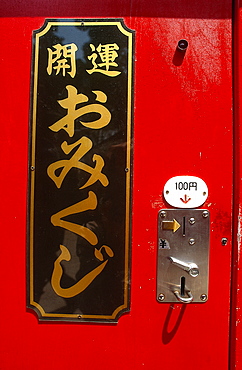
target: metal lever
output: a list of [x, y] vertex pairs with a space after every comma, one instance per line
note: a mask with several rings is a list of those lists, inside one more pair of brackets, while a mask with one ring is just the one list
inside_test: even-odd
[[193, 296], [191, 292], [192, 291], [187, 290], [189, 291], [186, 291], [186, 292], [188, 296], [186, 299], [186, 297], [182, 297], [179, 292], [180, 291], [175, 290], [177, 291], [174, 291], [174, 295], [175, 295], [177, 299], [183, 303], [188, 303], [192, 302], [193, 298]]
[[199, 269], [197, 265], [197, 264], [191, 262], [187, 263], [177, 259], [173, 257], [168, 257], [173, 264], [179, 267], [189, 273], [189, 275], [193, 277], [197, 277], [199, 274]]

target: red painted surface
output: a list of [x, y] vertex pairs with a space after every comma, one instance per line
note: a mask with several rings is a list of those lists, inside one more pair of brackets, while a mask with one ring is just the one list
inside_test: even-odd
[[[1, 187], [1, 311], [0, 315], [2, 340], [0, 351], [1, 369], [91, 369], [98, 368], [102, 370], [121, 369], [190, 369], [195, 365], [197, 369], [228, 369], [228, 344], [230, 299], [232, 200], [232, 110], [231, 43], [231, 0], [207, 2], [168, 1], [102, 2], [41, 2], [28, 4], [11, 1], [1, 3], [1, 14], [6, 17], [0, 20], [2, 54], [1, 59], [1, 172], [2, 176]], [[127, 26], [136, 30], [134, 140], [133, 232], [132, 241], [131, 313], [122, 317], [117, 325], [39, 323], [34, 313], [25, 309], [26, 286], [26, 214], [29, 96], [30, 92], [31, 36], [32, 30], [40, 28], [44, 22], [44, 17], [96, 17], [124, 17]], [[167, 207], [162, 198], [163, 186], [169, 178], [178, 175], [194, 175], [202, 178], [209, 186], [209, 197], [203, 207], [211, 211], [210, 289], [208, 302], [204, 304], [175, 305], [159, 304], [156, 298], [157, 214], [162, 207]], [[190, 42], [184, 60], [176, 51], [177, 42], [184, 38]], [[222, 236], [228, 238], [227, 246], [221, 246]]]
[[241, 124], [242, 120], [241, 105], [242, 98], [241, 94], [242, 80], [241, 66], [242, 58], [242, 50], [241, 46], [242, 40], [242, 2], [239, 0], [235, 1], [234, 22], [234, 122], [234, 162], [235, 173], [234, 184], [234, 243], [232, 267], [232, 290], [231, 325], [231, 340], [230, 344], [231, 360], [231, 368], [240, 368], [242, 361], [242, 349], [241, 345], [242, 335], [242, 329], [241, 325], [242, 319], [242, 314], [241, 310], [242, 306], [241, 289], [242, 284], [241, 263], [242, 221], [242, 182], [242, 165], [241, 161], [242, 149], [241, 143], [242, 133], [242, 128]]

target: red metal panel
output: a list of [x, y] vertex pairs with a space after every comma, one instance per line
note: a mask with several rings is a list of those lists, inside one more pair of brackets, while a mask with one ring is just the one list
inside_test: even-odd
[[[230, 32], [230, 21], [189, 19], [142, 19], [142, 30], [153, 30], [152, 38], [142, 38], [142, 43], [137, 43], [137, 54], [135, 136], [135, 152], [136, 156], [134, 188], [135, 192], [134, 207], [134, 245], [133, 258], [136, 262], [133, 271], [133, 284], [140, 287], [139, 299], [133, 299], [133, 305], [142, 322], [146, 321], [147, 309], [139, 313], [140, 302], [144, 303], [144, 299], [151, 303], [155, 288], [154, 279], [155, 261], [152, 257], [156, 248], [156, 227], [155, 220], [158, 208], [163, 206], [161, 194], [163, 183], [174, 175], [190, 174], [199, 176], [207, 182], [211, 193], [206, 205], [211, 212], [210, 299], [206, 305], [188, 306], [183, 308], [180, 325], [175, 336], [167, 334], [174, 328], [169, 321], [169, 311], [177, 318], [180, 307], [171, 308], [149, 305], [148, 316], [151, 324], [153, 319], [159, 320], [159, 315], [164, 315], [161, 325], [164, 343], [168, 346], [162, 348], [162, 362], [165, 368], [171, 365], [173, 351], [181, 359], [186, 347], [194, 360], [199, 359], [199, 368], [227, 368], [227, 351], [229, 299], [231, 224], [231, 182], [232, 178], [231, 157], [231, 121], [230, 40], [227, 36]], [[189, 47], [181, 67], [172, 63], [176, 41], [182, 38], [189, 40]], [[159, 340], [157, 336], [159, 325], [155, 328], [151, 325], [153, 332], [149, 339], [155, 343]], [[148, 361], [148, 350], [145, 343], [142, 350], [145, 365]], [[221, 237], [229, 237], [229, 243], [226, 247], [221, 246]], [[221, 283], [224, 296], [221, 301]], [[188, 341], [185, 332], [190, 333]], [[151, 77], [155, 71], [155, 80]], [[149, 132], [144, 136], [146, 128]], [[180, 366], [185, 369], [185, 363]]]
[[235, 2], [234, 25], [234, 116], [235, 120], [234, 129], [234, 166], [235, 170], [234, 175], [234, 244], [232, 266], [232, 288], [231, 325], [231, 340], [230, 344], [231, 362], [231, 368], [240, 368], [242, 363], [242, 349], [241, 345], [242, 333], [241, 325], [242, 315], [241, 309], [242, 305], [242, 300], [240, 291], [242, 285], [241, 262], [241, 242], [242, 214], [242, 210], [241, 206], [242, 202], [242, 188], [241, 183], [242, 177], [241, 156], [242, 152], [241, 141], [242, 134], [241, 129], [241, 101], [242, 97], [241, 94], [242, 78], [241, 71], [242, 49], [241, 45], [242, 41], [242, 2], [239, 0]]
[[[51, 2], [31, 5], [24, 3], [16, 8], [14, 1], [1, 2], [2, 14], [6, 16], [0, 23], [2, 39], [1, 86], [2, 107], [1, 164], [3, 178], [1, 184], [2, 201], [1, 222], [2, 227], [1, 278], [2, 284], [1, 327], [2, 343], [0, 351], [2, 369], [64, 369], [69, 368], [98, 369], [140, 369], [174, 368], [186, 369], [194, 366], [198, 369], [227, 369], [230, 292], [232, 163], [231, 64], [231, 0], [189, 3], [178, 0], [169, 4], [165, 1], [109, 2]], [[36, 317], [25, 309], [25, 239], [29, 94], [31, 57], [31, 31], [40, 28], [44, 22], [44, 17], [124, 17], [127, 27], [136, 30], [136, 52], [134, 154], [133, 223], [133, 239], [131, 293], [131, 313], [122, 317], [117, 325], [100, 325], [39, 323]], [[209, 197], [204, 207], [211, 211], [210, 289], [208, 302], [204, 304], [175, 305], [159, 304], [156, 299], [157, 214], [159, 209], [167, 206], [163, 201], [162, 190], [165, 183], [169, 178], [178, 175], [192, 175], [202, 177], [209, 186]], [[188, 39], [189, 46], [184, 59], [175, 52], [178, 39]], [[31, 16], [44, 16], [41, 18], [22, 18], [27, 12]], [[226, 246], [221, 245], [222, 237], [229, 238]]]

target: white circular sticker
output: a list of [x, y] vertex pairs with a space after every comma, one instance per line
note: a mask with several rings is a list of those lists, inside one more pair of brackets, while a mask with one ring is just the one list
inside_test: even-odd
[[193, 176], [176, 176], [168, 180], [164, 187], [164, 196], [166, 201], [172, 206], [178, 208], [195, 208], [201, 206], [206, 200], [208, 196], [208, 188], [205, 182], [200, 178]]

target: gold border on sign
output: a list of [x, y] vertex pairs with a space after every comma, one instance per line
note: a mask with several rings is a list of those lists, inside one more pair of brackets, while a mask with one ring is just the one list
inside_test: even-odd
[[[130, 235], [131, 179], [131, 151], [132, 119], [132, 93], [133, 63], [133, 31], [125, 29], [120, 21], [84, 21], [65, 21], [61, 22], [49, 21], [44, 29], [37, 33], [35, 33], [35, 49], [34, 66], [33, 89], [32, 123], [32, 135], [31, 158], [30, 167], [31, 165], [30, 184], [30, 210], [29, 233], [29, 253], [30, 265], [29, 272], [30, 276], [29, 287], [29, 300], [30, 305], [38, 309], [42, 317], [57, 318], [75, 319], [79, 320], [83, 319], [108, 320], [115, 320], [120, 312], [128, 308], [129, 296], [129, 285]], [[128, 37], [128, 80], [127, 103], [127, 149], [126, 166], [127, 170], [126, 175], [126, 211], [125, 234], [125, 260], [124, 283], [124, 304], [116, 308], [112, 314], [113, 315], [94, 315], [72, 314], [68, 314], [46, 313], [41, 305], [34, 301], [34, 268], [33, 264], [34, 252], [34, 200], [35, 178], [35, 156], [36, 134], [37, 95], [38, 77], [39, 49], [39, 39], [49, 31], [52, 26], [113, 26], [117, 26], [121, 33]]]

